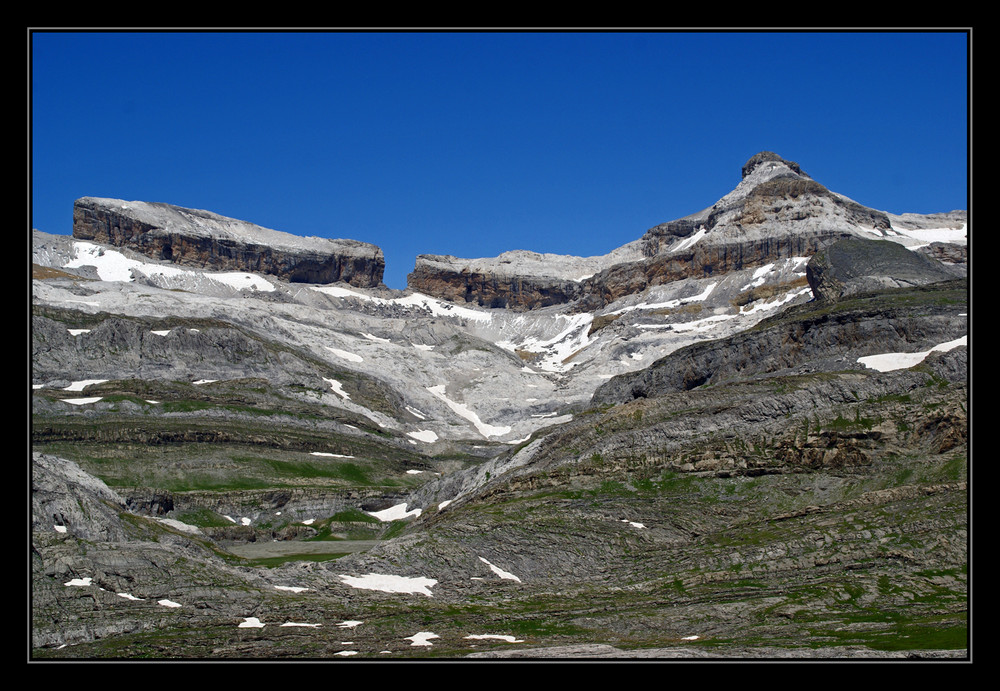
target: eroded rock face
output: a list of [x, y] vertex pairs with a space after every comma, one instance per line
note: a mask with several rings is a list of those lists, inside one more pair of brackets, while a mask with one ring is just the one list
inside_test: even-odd
[[855, 238], [849, 238], [838, 241], [814, 255], [807, 266], [807, 279], [816, 298], [834, 300], [857, 293], [892, 288], [926, 285], [955, 278], [955, 274], [945, 270], [943, 264], [922, 254], [913, 252], [893, 242]]
[[130, 249], [155, 259], [222, 271], [244, 271], [274, 275], [292, 282], [327, 284], [344, 281], [357, 287], [376, 287], [381, 283], [385, 265], [382, 250], [374, 245], [353, 240], [298, 237], [206, 211], [187, 209], [166, 204], [86, 197], [75, 201], [73, 233], [74, 238]]
[[[537, 262], [503, 262], [504, 255], [493, 260], [429, 256], [418, 257], [415, 270], [409, 277], [409, 286], [420, 292], [454, 301], [474, 302], [482, 306], [528, 309], [578, 301], [582, 309], [596, 309], [620, 297], [658, 285], [688, 278], [704, 278], [763, 265], [791, 257], [811, 256], [833, 242], [862, 233], [885, 233], [892, 228], [889, 216], [833, 192], [806, 175], [799, 166], [769, 151], [753, 156], [742, 168], [742, 179], [735, 189], [707, 210], [650, 228], [640, 239], [602, 257], [578, 258], [539, 254]], [[576, 272], [568, 269], [577, 261]]]

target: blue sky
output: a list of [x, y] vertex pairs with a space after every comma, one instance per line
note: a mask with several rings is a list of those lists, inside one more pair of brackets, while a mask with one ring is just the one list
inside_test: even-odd
[[358, 239], [381, 246], [386, 256], [385, 284], [402, 289], [419, 253], [486, 258], [514, 248], [584, 256], [603, 254], [642, 235], [647, 228], [709, 207], [739, 182], [741, 165], [757, 151], [770, 150], [799, 163], [815, 180], [864, 204], [889, 212], [936, 212], [968, 207], [968, 36], [965, 32], [825, 33], [812, 32], [380, 33], [96, 33], [36, 31], [31, 37], [31, 227], [50, 233], [71, 234], [73, 200], [85, 195], [160, 202], [208, 210], [293, 234]]

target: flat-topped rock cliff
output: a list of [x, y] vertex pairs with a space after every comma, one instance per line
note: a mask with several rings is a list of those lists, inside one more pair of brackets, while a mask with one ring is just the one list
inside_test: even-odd
[[374, 245], [354, 240], [296, 236], [202, 210], [188, 209], [167, 204], [85, 197], [74, 203], [73, 236], [78, 239], [127, 248], [155, 259], [222, 271], [244, 271], [269, 274], [294, 282], [321, 284], [344, 282], [360, 287], [376, 287], [381, 283], [385, 265], [382, 249]]
[[482, 306], [532, 309], [573, 302], [588, 294], [587, 282], [595, 275], [621, 262], [634, 262], [643, 258], [637, 243], [632, 243], [603, 256], [589, 257], [537, 253], [521, 250], [506, 252], [494, 258], [463, 259], [452, 256], [422, 255], [417, 257], [414, 272], [408, 276], [408, 286], [422, 293], [456, 302], [473, 302]]

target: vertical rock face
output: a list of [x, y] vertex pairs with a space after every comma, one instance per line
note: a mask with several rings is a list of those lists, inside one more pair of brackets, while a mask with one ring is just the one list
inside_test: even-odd
[[292, 282], [321, 283], [346, 282], [357, 287], [376, 287], [381, 283], [385, 265], [382, 249], [370, 244], [352, 240], [299, 237], [205, 211], [188, 209], [165, 204], [86, 197], [75, 201], [73, 231], [74, 238], [130, 249], [156, 259], [223, 271], [244, 271], [274, 275]]
[[[893, 228], [887, 215], [832, 192], [808, 176], [797, 163], [786, 161], [773, 152], [761, 152], [752, 157], [741, 169], [742, 179], [735, 189], [711, 207], [693, 215], [651, 228], [637, 241], [602, 257], [578, 258], [550, 255], [534, 255], [551, 259], [519, 264], [502, 261], [510, 252], [494, 260], [418, 256], [414, 272], [408, 277], [411, 289], [451, 300], [475, 302], [483, 306], [502, 306], [525, 309], [575, 301], [592, 310], [630, 293], [676, 280], [707, 277], [760, 266], [786, 258], [809, 256], [839, 239], [860, 234], [884, 234]], [[567, 269], [575, 258], [579, 265], [575, 275]]]

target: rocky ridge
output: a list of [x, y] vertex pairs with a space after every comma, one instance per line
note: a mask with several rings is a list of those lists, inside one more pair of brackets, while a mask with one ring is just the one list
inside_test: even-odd
[[[408, 281], [413, 289], [451, 301], [476, 303], [481, 306], [532, 309], [558, 304], [576, 304], [578, 309], [595, 309], [655, 286], [690, 278], [704, 278], [757, 267], [793, 257], [811, 256], [826, 246], [844, 237], [884, 238], [908, 244], [912, 239], [894, 230], [892, 217], [831, 191], [808, 176], [798, 165], [770, 152], [760, 152], [743, 165], [740, 184], [711, 207], [687, 217], [652, 227], [638, 240], [601, 257], [584, 258], [511, 251], [494, 259], [464, 259], [421, 254]], [[903, 228], [926, 227], [927, 219], [919, 220], [911, 215], [909, 225], [903, 217], [895, 217]], [[940, 217], [953, 225], [956, 219]]]

